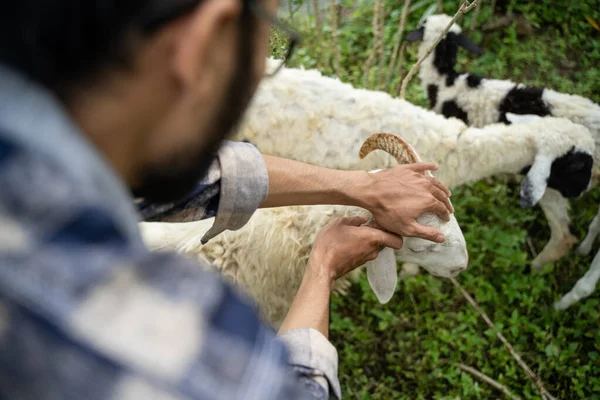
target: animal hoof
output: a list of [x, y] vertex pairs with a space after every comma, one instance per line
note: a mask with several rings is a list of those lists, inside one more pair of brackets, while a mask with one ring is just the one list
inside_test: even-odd
[[589, 246], [585, 244], [582, 243], [579, 247], [578, 245], [576, 252], [578, 252], [576, 253], [582, 256], [588, 256], [591, 251], [591, 246]]
[[531, 265], [526, 266], [525, 272], [530, 273], [540, 271], [545, 263], [541, 261], [540, 262], [537, 258], [532, 261]]
[[561, 301], [558, 301], [553, 304], [553, 308], [557, 311], [563, 311], [569, 307], [561, 303]]

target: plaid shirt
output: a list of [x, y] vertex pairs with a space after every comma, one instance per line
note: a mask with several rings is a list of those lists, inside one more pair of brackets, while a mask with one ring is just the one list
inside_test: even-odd
[[[129, 192], [106, 162], [69, 119], [59, 103], [43, 89], [0, 64], [0, 398], [13, 400], [116, 399], [310, 399], [341, 398], [337, 372], [337, 351], [317, 330], [300, 329], [278, 336], [260, 321], [253, 304], [234, 288], [224, 283], [217, 274], [174, 254], [149, 252], [142, 242], [137, 225], [139, 214]], [[143, 217], [149, 220], [183, 221], [216, 216], [215, 223], [205, 240], [226, 229], [237, 229], [245, 224], [267, 194], [268, 180], [262, 157], [250, 144], [225, 143], [205, 179], [190, 196], [168, 206], [156, 207], [141, 200], [136, 203]]]

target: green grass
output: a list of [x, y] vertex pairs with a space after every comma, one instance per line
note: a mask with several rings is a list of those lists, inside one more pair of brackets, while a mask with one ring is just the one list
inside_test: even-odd
[[[519, 184], [496, 179], [453, 189], [453, 204], [467, 240], [470, 256], [470, 267], [458, 279], [488, 314], [522, 357], [542, 379], [551, 393], [561, 399], [600, 399], [600, 291], [564, 312], [554, 311], [551, 306], [586, 272], [599, 245], [595, 246], [590, 257], [579, 257], [572, 251], [568, 256], [536, 273], [528, 272], [528, 266], [533, 258], [532, 248], [539, 252], [550, 236], [548, 227], [539, 207], [529, 210], [519, 209]], [[364, 278], [354, 285], [346, 297], [333, 297], [331, 339], [339, 350], [341, 382], [345, 399], [479, 399], [504, 398], [500, 392], [454, 366], [458, 361], [476, 369], [505, 385], [522, 399], [540, 399], [537, 390], [487, 325], [450, 283], [424, 274], [401, 281], [394, 298], [386, 305], [379, 304]], [[486, 54], [478, 59], [461, 52], [458, 67], [485, 76], [512, 80], [582, 95], [600, 103], [600, 34], [589, 27], [581, 15], [571, 13], [561, 26], [542, 24], [533, 36], [518, 38], [513, 28], [484, 37], [476, 33], [474, 40], [485, 44]], [[362, 82], [362, 64], [366, 58], [371, 34], [369, 10], [358, 10], [341, 27], [343, 80], [360, 86]], [[327, 30], [323, 40], [317, 41], [309, 29], [304, 29], [305, 43], [290, 63], [307, 67], [318, 67], [326, 74], [332, 75]], [[571, 217], [578, 237], [582, 238], [600, 203], [600, 189], [595, 189], [572, 203]], [[426, 107], [426, 100], [416, 77], [407, 91], [407, 100]], [[278, 54], [284, 42], [276, 32], [272, 37], [272, 53]], [[415, 62], [415, 45], [409, 48], [407, 66]], [[385, 29], [391, 41], [396, 25], [391, 24]], [[409, 18], [409, 30], [415, 27], [419, 15]], [[566, 58], [576, 64], [565, 67]], [[547, 12], [549, 18], [562, 13]], [[482, 20], [490, 13], [483, 9]]]

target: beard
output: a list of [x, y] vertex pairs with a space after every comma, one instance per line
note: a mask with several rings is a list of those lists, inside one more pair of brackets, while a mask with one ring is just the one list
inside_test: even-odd
[[132, 189], [133, 195], [137, 198], [143, 198], [148, 202], [155, 204], [162, 204], [171, 203], [183, 198], [193, 190], [201, 179], [206, 175], [224, 139], [235, 130], [242, 119], [255, 91], [253, 64], [254, 30], [256, 19], [246, 10], [241, 18], [237, 66], [227, 89], [224, 101], [218, 110], [208, 130], [201, 133], [205, 139], [201, 144], [172, 155], [165, 161], [146, 167], [142, 174], [140, 185]]

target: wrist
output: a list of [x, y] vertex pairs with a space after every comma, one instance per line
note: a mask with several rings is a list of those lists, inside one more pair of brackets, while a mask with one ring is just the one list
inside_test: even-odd
[[371, 195], [373, 182], [373, 177], [366, 171], [348, 171], [348, 177], [347, 182], [341, 189], [342, 193], [341, 194], [344, 200], [344, 204], [363, 208], [369, 210], [373, 209], [373, 199], [377, 197]]
[[307, 265], [303, 279], [303, 282], [307, 283], [310, 287], [317, 288], [327, 288], [327, 290], [331, 292], [335, 283], [335, 276], [331, 273], [327, 263], [320, 257], [311, 257]]

